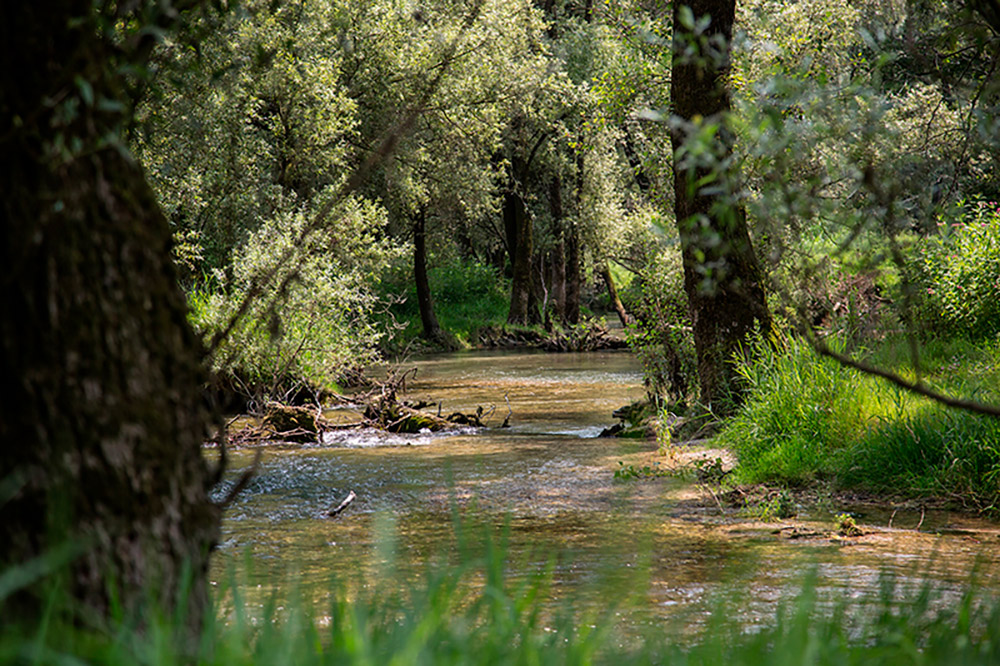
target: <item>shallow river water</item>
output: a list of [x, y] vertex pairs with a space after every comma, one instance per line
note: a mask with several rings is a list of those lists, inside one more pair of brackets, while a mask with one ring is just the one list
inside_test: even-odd
[[[657, 459], [656, 442], [596, 438], [602, 428], [614, 422], [611, 411], [642, 396], [641, 374], [633, 356], [624, 352], [555, 355], [529, 352], [469, 352], [416, 360], [417, 376], [407, 384], [407, 398], [441, 401], [443, 413], [496, 408], [488, 422], [498, 426], [511, 407], [511, 427], [444, 435], [385, 435], [355, 432], [328, 434], [321, 444], [266, 446], [258, 474], [225, 514], [222, 541], [210, 574], [216, 583], [232, 573], [262, 594], [290, 585], [319, 600], [329, 593], [331, 576], [365, 587], [388, 566], [405, 581], [418, 579], [429, 563], [446, 563], [457, 551], [455, 515], [466, 525], [458, 530], [477, 539], [487, 532], [506, 538], [508, 574], [515, 581], [551, 567], [553, 600], [572, 598], [575, 606], [597, 612], [629, 598], [629, 619], [638, 624], [655, 623], [680, 612], [703, 613], [713, 599], [738, 589], [748, 621], [768, 615], [814, 570], [819, 588], [856, 597], [875, 591], [880, 574], [889, 571], [905, 583], [929, 579], [945, 589], [959, 590], [975, 565], [980, 583], [995, 589], [1000, 560], [1000, 526], [967, 516], [938, 512], [855, 509], [866, 536], [840, 539], [832, 531], [832, 514], [845, 507], [804, 508], [794, 523], [761, 523], [712, 502], [711, 493], [688, 479], [670, 477], [620, 482], [612, 477], [619, 462], [642, 464]], [[226, 485], [251, 463], [255, 450], [234, 451]], [[337, 518], [323, 515], [352, 490], [358, 498]], [[687, 456], [700, 450], [682, 447]], [[332, 419], [351, 417], [333, 412]]]

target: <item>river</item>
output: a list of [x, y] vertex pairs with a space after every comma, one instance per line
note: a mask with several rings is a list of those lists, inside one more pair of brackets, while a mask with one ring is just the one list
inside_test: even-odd
[[[687, 476], [617, 481], [612, 476], [620, 461], [639, 465], [658, 459], [655, 442], [596, 438], [614, 409], [642, 396], [641, 371], [628, 352], [553, 354], [520, 352], [462, 352], [419, 359], [406, 396], [441, 401], [443, 413], [495, 409], [488, 421], [498, 426], [510, 408], [512, 428], [446, 434], [392, 435], [356, 432], [328, 434], [321, 444], [266, 446], [257, 476], [225, 513], [220, 547], [211, 567], [213, 585], [232, 574], [262, 596], [290, 584], [318, 601], [329, 594], [332, 575], [364, 587], [390, 570], [401, 580], [417, 580], [432, 562], [443, 566], [456, 557], [456, 515], [465, 538], [481, 541], [488, 532], [506, 540], [508, 576], [515, 582], [551, 568], [551, 603], [572, 598], [575, 607], [599, 613], [613, 603], [626, 601], [629, 622], [653, 625], [679, 613], [706, 614], [713, 599], [739, 589], [748, 623], [774, 614], [774, 604], [797, 588], [808, 571], [815, 571], [820, 589], [853, 596], [873, 592], [885, 571], [915, 585], [926, 579], [957, 593], [976, 564], [981, 584], [993, 586], [1000, 559], [1000, 528], [994, 523], [961, 514], [856, 507], [865, 536], [848, 540], [832, 534], [832, 515], [843, 506], [802, 507], [795, 522], [762, 523], [710, 502], [710, 494]], [[234, 451], [226, 485], [251, 463], [255, 450]], [[338, 517], [323, 515], [351, 490], [358, 498]], [[686, 456], [700, 456], [702, 448], [681, 446]]]

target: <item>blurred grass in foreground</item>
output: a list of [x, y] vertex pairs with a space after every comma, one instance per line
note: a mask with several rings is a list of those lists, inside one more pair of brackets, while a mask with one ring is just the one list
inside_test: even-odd
[[[469, 528], [456, 521], [459, 557], [449, 565], [431, 566], [416, 584], [401, 584], [392, 577], [392, 555], [377, 547], [374, 557], [383, 558], [374, 581], [331, 581], [334, 603], [316, 606], [291, 584], [252, 604], [237, 580], [220, 585], [199, 637], [183, 636], [183, 618], [150, 611], [138, 617], [117, 616], [105, 626], [75, 610], [53, 579], [42, 617], [0, 628], [0, 663], [27, 664], [389, 664], [693, 664], [737, 666], [743, 664], [1000, 664], [1000, 603], [968, 580], [964, 593], [947, 592], [928, 582], [914, 590], [887, 576], [862, 599], [820, 591], [811, 575], [769, 618], [748, 626], [738, 600], [749, 597], [732, 588], [708, 605], [712, 611], [693, 624], [683, 618], [648, 627], [643, 634], [622, 629], [615, 619], [642, 590], [625, 590], [597, 616], [575, 613], [571, 598], [551, 604], [551, 567], [515, 583], [506, 577], [508, 550], [493, 526]], [[38, 563], [7, 571], [0, 579], [0, 605], [20, 586], [37, 583]], [[486, 530], [484, 538], [465, 538], [478, 529]], [[642, 586], [640, 571], [634, 584]]]

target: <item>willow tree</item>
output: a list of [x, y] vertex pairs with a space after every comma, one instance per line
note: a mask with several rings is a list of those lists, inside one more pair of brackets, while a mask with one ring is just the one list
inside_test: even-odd
[[696, 349], [701, 402], [721, 408], [733, 386], [730, 358], [757, 328], [768, 328], [769, 320], [760, 270], [750, 239], [745, 210], [738, 196], [737, 177], [726, 120], [731, 106], [727, 82], [729, 74], [729, 51], [735, 15], [735, 0], [693, 0], [687, 4], [675, 3], [673, 13], [674, 29], [671, 98], [674, 163], [675, 213], [683, 259], [684, 284], [691, 315]]
[[[168, 607], [187, 598], [189, 620], [196, 623], [204, 594], [208, 552], [218, 533], [220, 511], [208, 497], [214, 474], [200, 453], [212, 418], [199, 389], [206, 378], [199, 343], [186, 320], [186, 303], [176, 281], [170, 251], [170, 229], [140, 171], [118, 140], [128, 116], [127, 72], [140, 71], [159, 33], [195, 2], [92, 2], [88, 0], [56, 0], [50, 3], [15, 3], [6, 8], [0, 40], [5, 65], [0, 76], [0, 169], [5, 175], [0, 253], [0, 371], [4, 379], [0, 459], [0, 566], [35, 571], [68, 546], [74, 549], [69, 579], [73, 596], [99, 612], [107, 612], [113, 599], [127, 607], [160, 593]], [[19, 608], [40, 608], [29, 590], [22, 590], [21, 603], [5, 606], [5, 620]], [[189, 596], [179, 597], [185, 572], [190, 572]]]

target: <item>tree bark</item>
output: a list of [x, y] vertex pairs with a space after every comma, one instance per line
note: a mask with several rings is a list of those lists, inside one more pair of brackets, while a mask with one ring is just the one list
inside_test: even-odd
[[582, 151], [577, 153], [576, 160], [577, 173], [575, 187], [576, 218], [570, 221], [564, 239], [566, 250], [566, 294], [564, 324], [575, 325], [580, 322], [581, 266], [579, 231], [577, 220], [582, 216], [584, 178], [584, 156]]
[[[215, 476], [200, 452], [215, 417], [201, 395], [208, 378], [200, 342], [187, 322], [187, 306], [174, 274], [169, 227], [139, 169], [114, 140], [127, 118], [122, 81], [118, 77], [122, 48], [103, 41], [91, 1], [57, 0], [52, 3], [14, 3], [8, 7], [0, 39], [4, 65], [0, 79], [0, 169], [5, 179], [0, 240], [0, 371], [4, 384], [4, 415], [0, 422], [0, 482], [13, 484], [13, 495], [0, 505], [0, 567], [16, 566], [69, 545], [80, 550], [70, 566], [71, 593], [94, 613], [108, 614], [111, 594], [128, 610], [157, 597], [168, 609], [186, 599], [183, 614], [192, 629], [197, 628], [206, 593], [208, 554], [218, 535], [220, 509], [208, 499]], [[0, 613], [25, 622], [44, 602], [29, 589]], [[188, 596], [180, 589], [188, 575]]]
[[426, 213], [424, 208], [420, 208], [412, 217], [414, 248], [414, 275], [418, 305], [423, 331], [423, 337], [431, 341], [439, 341], [442, 337], [442, 333], [434, 311], [426, 265], [426, 238], [425, 234], [426, 220]]
[[[723, 411], [739, 400], [729, 359], [758, 327], [766, 330], [770, 325], [760, 271], [751, 243], [744, 208], [734, 195], [736, 178], [729, 163], [732, 141], [724, 125], [731, 101], [726, 85], [729, 67], [728, 52], [735, 14], [735, 0], [692, 0], [687, 3], [696, 18], [710, 17], [710, 25], [700, 37], [702, 46], [718, 36], [728, 45], [719, 53], [711, 53], [711, 48], [698, 48], [693, 56], [684, 49], [700, 39], [681, 24], [681, 3], [674, 4], [674, 52], [671, 93], [672, 112], [679, 121], [671, 135], [674, 157], [675, 212], [683, 258], [685, 288], [692, 317], [702, 402]], [[707, 122], [722, 125], [709, 146], [717, 161], [714, 167], [694, 165], [685, 159], [682, 147]]]

